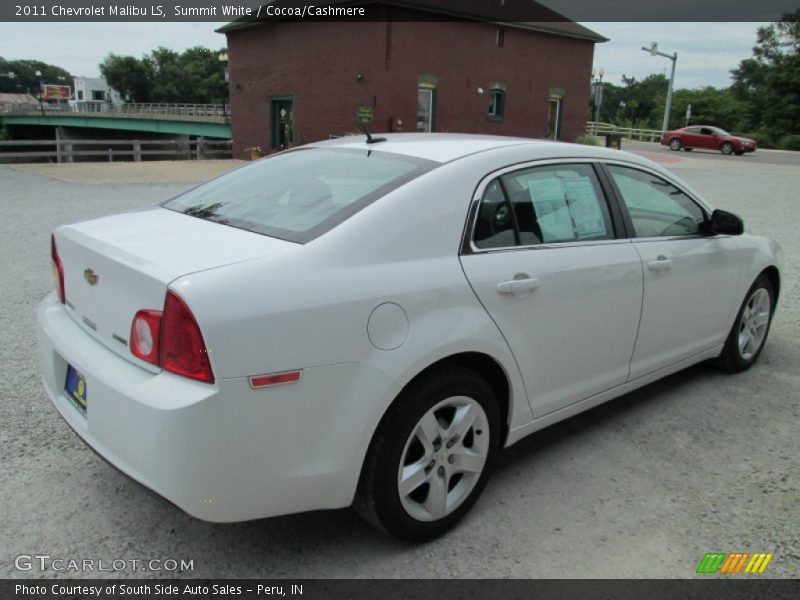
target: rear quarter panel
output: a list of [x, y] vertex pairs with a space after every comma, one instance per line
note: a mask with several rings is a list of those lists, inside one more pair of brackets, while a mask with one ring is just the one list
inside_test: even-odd
[[[399, 389], [434, 362], [460, 352], [481, 352], [493, 358], [506, 373], [510, 386], [509, 424], [514, 427], [530, 421], [532, 416], [517, 365], [505, 341], [468, 284], [457, 255], [473, 192], [480, 178], [494, 166], [478, 160], [463, 160], [441, 167], [386, 196], [322, 237], [282, 255], [200, 272], [179, 279], [171, 284], [186, 300], [200, 323], [216, 376], [223, 379], [342, 363], [366, 363], [386, 373], [398, 386], [388, 397], [352, 398], [340, 418], [355, 419], [353, 431], [364, 432], [364, 452], [375, 428]], [[405, 341], [393, 350], [380, 350], [369, 340], [368, 323], [373, 310], [386, 302], [400, 306], [408, 321]]]

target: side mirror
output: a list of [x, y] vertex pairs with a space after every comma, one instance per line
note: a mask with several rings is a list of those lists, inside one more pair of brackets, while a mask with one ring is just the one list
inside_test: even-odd
[[744, 224], [741, 218], [733, 213], [726, 211], [717, 209], [713, 211], [710, 219], [707, 223], [706, 228], [707, 233], [711, 235], [721, 234], [734, 236], [743, 234], [744, 230]]

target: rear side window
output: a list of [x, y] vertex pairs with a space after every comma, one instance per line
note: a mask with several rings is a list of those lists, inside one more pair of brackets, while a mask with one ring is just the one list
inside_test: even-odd
[[310, 148], [281, 153], [220, 176], [164, 203], [163, 207], [192, 216], [290, 241], [305, 243], [332, 229], [374, 201], [435, 167], [438, 163], [421, 159], [382, 152], [347, 149]]
[[494, 180], [487, 186], [480, 204], [474, 231], [473, 241], [476, 248], [485, 249], [607, 239], [614, 239], [614, 232], [606, 200], [591, 165], [570, 164], [536, 167], [508, 173]]

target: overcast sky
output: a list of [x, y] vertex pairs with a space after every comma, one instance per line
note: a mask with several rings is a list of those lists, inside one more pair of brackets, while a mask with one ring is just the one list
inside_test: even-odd
[[[660, 57], [652, 57], [640, 49], [654, 41], [659, 41], [659, 49], [667, 53], [678, 52], [675, 87], [726, 86], [730, 84], [730, 70], [750, 55], [759, 23], [584, 23], [612, 41], [596, 46], [595, 66], [606, 70], [605, 82], [620, 83], [623, 74], [640, 78], [652, 73], [667, 72], [671, 61]], [[218, 49], [226, 45], [224, 36], [213, 31], [224, 23], [0, 23], [0, 56], [6, 59], [35, 59], [61, 66], [77, 76], [99, 76], [98, 64], [108, 52], [139, 57], [159, 46], [180, 50], [197, 45]]]

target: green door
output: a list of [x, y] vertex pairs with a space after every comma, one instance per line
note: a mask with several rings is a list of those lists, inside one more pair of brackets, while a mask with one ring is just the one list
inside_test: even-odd
[[293, 97], [288, 96], [284, 97], [272, 97], [270, 100], [270, 148], [273, 150], [280, 150], [285, 149], [291, 146], [293, 142], [294, 121], [293, 120]]

